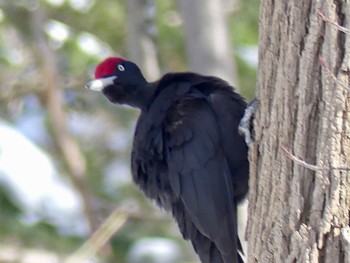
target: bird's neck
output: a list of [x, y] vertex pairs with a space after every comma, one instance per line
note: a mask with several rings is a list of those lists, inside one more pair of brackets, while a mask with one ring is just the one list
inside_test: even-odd
[[154, 94], [156, 90], [156, 85], [154, 85], [151, 83], [146, 82], [137, 86], [138, 87], [134, 90], [138, 90], [137, 91], [135, 95], [134, 93], [133, 100], [129, 102], [131, 103], [127, 103], [131, 106], [141, 109], [143, 111], [145, 111], [147, 109], [151, 102]]

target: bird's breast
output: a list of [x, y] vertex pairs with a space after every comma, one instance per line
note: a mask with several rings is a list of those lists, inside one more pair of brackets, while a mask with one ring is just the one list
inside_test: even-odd
[[147, 197], [156, 201], [158, 205], [169, 211], [174, 198], [174, 195], [170, 187], [168, 170], [165, 153], [163, 146], [163, 139], [160, 131], [152, 134], [148, 133], [141, 137], [139, 135], [135, 137], [132, 154], [132, 173], [134, 182], [137, 184]]

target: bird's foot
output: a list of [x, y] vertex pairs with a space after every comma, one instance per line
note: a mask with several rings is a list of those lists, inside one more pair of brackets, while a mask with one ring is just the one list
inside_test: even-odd
[[248, 104], [245, 110], [244, 116], [243, 117], [240, 122], [239, 127], [239, 132], [245, 139], [245, 141], [248, 146], [249, 147], [253, 140], [252, 137], [252, 126], [251, 128], [252, 124], [253, 116], [257, 109], [260, 103], [258, 99], [254, 99], [249, 103]]

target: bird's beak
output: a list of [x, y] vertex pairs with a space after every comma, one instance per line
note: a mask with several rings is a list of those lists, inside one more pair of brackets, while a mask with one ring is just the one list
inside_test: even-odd
[[101, 91], [106, 87], [110, 85], [114, 84], [114, 80], [118, 77], [114, 76], [112, 76], [104, 78], [96, 79], [85, 84], [85, 88], [92, 90], [99, 91]]

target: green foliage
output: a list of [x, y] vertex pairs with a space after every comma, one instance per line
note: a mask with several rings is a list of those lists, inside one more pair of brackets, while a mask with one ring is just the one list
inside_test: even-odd
[[255, 95], [256, 74], [256, 69], [255, 69], [250, 66], [243, 60], [238, 56], [236, 56], [236, 60], [237, 68], [239, 79], [239, 84], [240, 90], [243, 96], [249, 101], [253, 99]]
[[1, 228], [0, 234], [0, 238], [3, 238], [8, 236], [12, 234], [17, 231], [17, 229], [20, 224], [18, 220], [19, 217], [22, 211], [15, 199], [14, 201], [13, 195], [10, 191], [7, 185], [4, 184], [0, 184], [0, 206], [1, 210], [0, 215], [0, 225], [3, 226], [7, 226], [3, 228]]
[[19, 234], [20, 239], [23, 246], [31, 248], [38, 248], [45, 249], [51, 251], [55, 251], [60, 254], [64, 254], [71, 253], [72, 249], [77, 248], [82, 241], [82, 237], [71, 236], [67, 236], [63, 235], [57, 231], [56, 227], [47, 221], [45, 220], [36, 222], [33, 226], [22, 225], [22, 230]]
[[[243, 1], [238, 1], [238, 9], [229, 16], [229, 25], [231, 40], [233, 42], [236, 49], [243, 46], [257, 46], [258, 40], [258, 26], [259, 16], [258, 9], [259, 1], [255, 0], [247, 0]], [[237, 67], [238, 79], [240, 90], [244, 97], [250, 100], [254, 98], [255, 87], [256, 77], [256, 69], [250, 66], [240, 57], [236, 55], [235, 59]]]
[[178, 9], [174, 1], [168, 0], [156, 0], [157, 8], [158, 8], [157, 19], [158, 34], [159, 40], [158, 40], [160, 51], [160, 57], [165, 71], [177, 71], [184, 70], [186, 67], [185, 60], [186, 62], [185, 55], [186, 51], [185, 50], [184, 36], [183, 32], [181, 28], [181, 19], [179, 14]]
[[259, 14], [258, 10], [259, 2], [258, 0], [243, 0], [238, 2], [238, 9], [234, 13], [229, 16], [229, 20], [231, 40], [235, 45], [257, 45], [258, 41], [258, 30]]
[[0, 205], [1, 209], [0, 218], [0, 225], [5, 227], [1, 227], [0, 234], [0, 243], [7, 243], [9, 239], [16, 239], [20, 241], [20, 245], [25, 247], [32, 248], [38, 247], [56, 251], [58, 253], [67, 253], [71, 251], [72, 247], [77, 247], [80, 242], [81, 244], [81, 238], [71, 236], [69, 237], [61, 235], [53, 225], [47, 221], [37, 221], [34, 225], [22, 224], [21, 215], [23, 212], [21, 208], [18, 204], [18, 201], [14, 199], [13, 194], [6, 185], [0, 183]]

